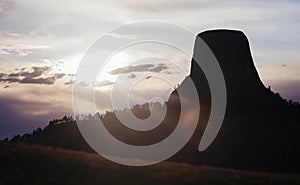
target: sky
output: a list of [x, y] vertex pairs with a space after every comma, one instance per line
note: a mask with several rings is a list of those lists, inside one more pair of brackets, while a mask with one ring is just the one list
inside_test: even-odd
[[[43, 127], [52, 119], [73, 114], [72, 99], [72, 86], [75, 82], [76, 72], [85, 53], [103, 34], [123, 25], [137, 21], [150, 20], [166, 21], [187, 28], [196, 34], [206, 30], [215, 29], [233, 29], [242, 30], [248, 37], [255, 65], [265, 86], [271, 86], [272, 90], [279, 93], [285, 98], [300, 102], [300, 63], [298, 54], [300, 50], [300, 1], [294, 0], [281, 1], [255, 0], [248, 1], [232, 0], [225, 1], [209, 0], [128, 0], [120, 1], [112, 0], [108, 1], [94, 0], [81, 1], [69, 0], [0, 0], [0, 113], [1, 117], [0, 126], [0, 138], [10, 137], [16, 134], [29, 132], [38, 127]], [[136, 45], [120, 52], [113, 56], [97, 80], [97, 86], [96, 99], [99, 111], [110, 110], [109, 100], [112, 86], [119, 80], [126, 83], [141, 77], [147, 79], [136, 85], [130, 99], [130, 105], [148, 100], [162, 94], [166, 98], [176, 84], [180, 83], [189, 72], [189, 67], [184, 56], [174, 55], [173, 49], [153, 43], [141, 45]], [[136, 35], [123, 35], [112, 33], [105, 35], [117, 40], [128, 39], [135, 39]], [[166, 37], [171, 37], [170, 32], [164, 31], [147, 30], [148, 32]], [[162, 83], [158, 76], [168, 79]], [[160, 51], [164, 51], [164, 56], [160, 55]]]

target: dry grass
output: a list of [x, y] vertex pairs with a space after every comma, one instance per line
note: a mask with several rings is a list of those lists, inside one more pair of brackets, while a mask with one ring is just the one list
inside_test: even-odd
[[37, 145], [29, 145], [17, 143], [0, 143], [0, 185], [11, 184], [28, 184], [32, 185], [36, 184], [40, 185], [57, 184], [102, 184], [107, 185], [111, 184], [115, 185], [156, 184], [172, 185], [181, 184], [225, 185], [228, 184], [248, 185], [261, 184], [263, 185], [274, 184], [282, 185], [287, 184], [300, 184], [300, 174], [281, 174], [243, 171], [205, 166], [198, 166], [180, 163], [173, 163], [167, 162], [145, 167], [129, 167], [116, 164], [109, 161], [96, 154], [92, 154], [81, 152], [76, 152], [58, 148], [48, 147]]

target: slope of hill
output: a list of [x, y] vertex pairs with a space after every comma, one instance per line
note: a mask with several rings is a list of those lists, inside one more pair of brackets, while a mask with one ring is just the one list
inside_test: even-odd
[[132, 185], [137, 184], [195, 184], [221, 184], [225, 185], [228, 184], [232, 185], [237, 184], [251, 185], [255, 184], [259, 185], [272, 184], [284, 185], [285, 184], [300, 184], [300, 174], [294, 174], [264, 173], [217, 168], [205, 166], [198, 166], [181, 163], [176, 163], [166, 162], [146, 167], [131, 167], [119, 165], [108, 161], [96, 154], [90, 154], [82, 152], [77, 152], [58, 148], [48, 147], [37, 145], [29, 145], [18, 143], [10, 143], [0, 142], [0, 185], [19, 184], [42, 185], [55, 184], [104, 184], [108, 185], [111, 184], [116, 185], [120, 184], [124, 185], [128, 184]]
[[15, 135], [9, 142], [21, 142], [33, 144], [37, 144], [56, 147], [60, 147], [62, 148], [81, 151], [90, 152], [94, 152], [89, 146], [81, 135], [76, 124], [75, 120], [71, 117], [64, 116], [62, 119], [54, 119], [44, 128], [39, 128], [30, 133], [28, 133], [21, 135]]

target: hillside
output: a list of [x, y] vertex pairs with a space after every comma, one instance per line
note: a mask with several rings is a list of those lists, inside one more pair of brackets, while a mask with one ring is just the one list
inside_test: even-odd
[[56, 147], [60, 147], [62, 148], [81, 151], [90, 152], [94, 152], [89, 146], [81, 135], [74, 119], [66, 116], [60, 119], [55, 119], [51, 120], [45, 128], [38, 128], [31, 132], [32, 133], [28, 133], [21, 135], [15, 135], [9, 142], [21, 142], [33, 144], [37, 144]]
[[120, 184], [124, 185], [145, 184], [204, 184], [209, 185], [216, 184], [231, 185], [238, 184], [251, 185], [255, 184], [260, 185], [268, 185], [300, 184], [300, 174], [261, 173], [246, 171], [242, 171], [204, 166], [198, 166], [181, 163], [176, 163], [166, 162], [146, 167], [131, 167], [119, 165], [108, 161], [96, 154], [90, 154], [82, 152], [77, 152], [58, 148], [48, 147], [37, 145], [29, 145], [18, 143], [10, 143], [0, 142], [0, 185], [19, 184], [29, 185], [68, 184], [111, 184], [116, 185]]

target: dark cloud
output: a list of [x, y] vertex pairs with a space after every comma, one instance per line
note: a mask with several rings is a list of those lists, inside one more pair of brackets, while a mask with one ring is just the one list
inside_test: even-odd
[[114, 83], [108, 80], [102, 80], [104, 81], [97, 82], [96, 85], [97, 86], [99, 87], [104, 86], [108, 86], [113, 84]]
[[42, 84], [51, 85], [55, 83], [55, 81], [61, 78], [66, 75], [62, 73], [60, 73], [52, 74], [51, 76], [43, 77], [41, 76], [43, 75], [48, 71], [50, 70], [50, 67], [45, 67], [33, 67], [30, 69], [23, 68], [19, 71], [8, 74], [4, 73], [0, 73], [0, 82], [16, 83], [31, 84]]
[[169, 69], [167, 68], [169, 67], [162, 63], [158, 63], [160, 64], [145, 64], [132, 66], [128, 66], [120, 68], [115, 69], [109, 72], [112, 75], [121, 74], [125, 74], [135, 72], [147, 72], [145, 71], [152, 72], [156, 72], [158, 73], [164, 70]]
[[130, 73], [132, 74], [127, 77], [129, 78], [133, 78], [131, 79], [136, 78], [136, 75], [134, 73]]
[[28, 71], [27, 71], [22, 70], [24, 71], [18, 74], [21, 76], [23, 76], [29, 78], [33, 78], [41, 76], [42, 74], [50, 69], [50, 67], [46, 67], [46, 66], [44, 67], [32, 67], [32, 70]]
[[65, 75], [61, 73], [58, 74], [54, 74], [53, 76], [45, 78], [25, 78], [18, 82], [21, 82], [19, 83], [35, 84], [42, 84], [51, 85], [55, 83], [55, 81], [63, 77]]
[[[0, 139], [4, 139], [6, 137], [12, 137], [13, 135], [26, 133], [31, 131], [39, 127], [45, 127], [48, 122], [54, 118], [59, 118], [65, 115], [71, 115], [71, 110], [66, 110], [62, 109], [60, 105], [54, 105], [50, 103], [37, 102], [27, 101], [20, 100], [15, 97], [9, 97], [5, 96], [5, 97], [0, 96], [0, 113], [1, 117], [0, 126]], [[41, 110], [44, 109], [50, 112], [49, 114], [39, 115], [32, 116], [32, 115], [25, 114], [21, 111], [25, 109], [32, 111]]]
[[66, 85], [71, 85], [75, 84], [75, 80], [70, 80], [64, 83]]

